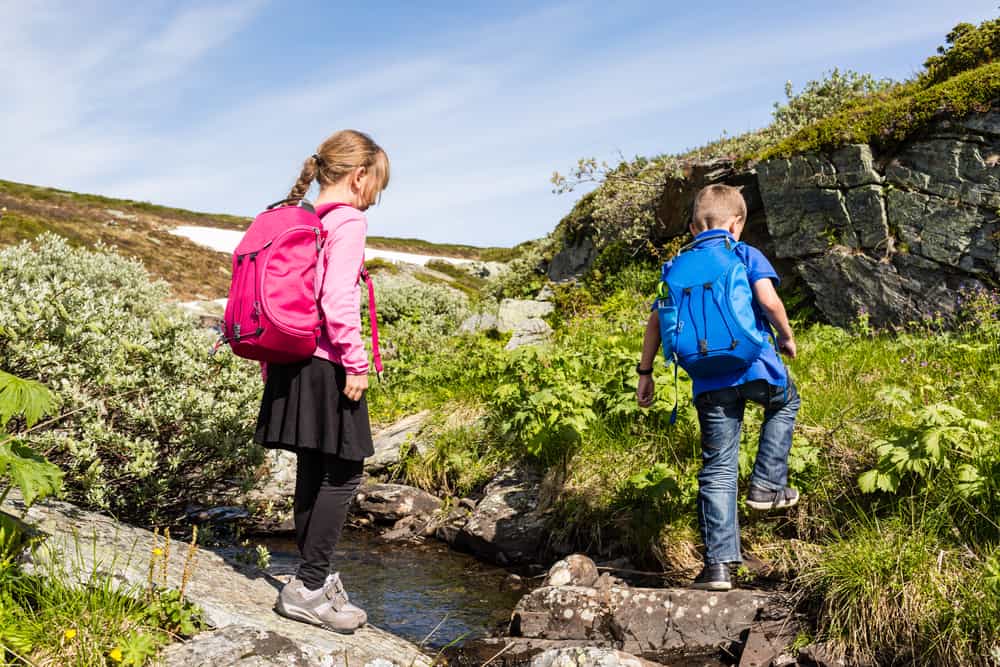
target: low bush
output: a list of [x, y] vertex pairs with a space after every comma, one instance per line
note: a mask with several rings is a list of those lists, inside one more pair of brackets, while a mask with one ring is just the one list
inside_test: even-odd
[[43, 382], [53, 393], [57, 420], [24, 436], [24, 441], [60, 466], [66, 473], [66, 486], [70, 499], [144, 524], [174, 518], [190, 500], [230, 487], [250, 473], [258, 455], [250, 445], [260, 387], [258, 368], [225, 352], [209, 357], [214, 336], [166, 301], [166, 285], [151, 281], [141, 264], [101, 247], [94, 251], [70, 247], [64, 240], [47, 234], [32, 245], [22, 244], [0, 252], [0, 370]]

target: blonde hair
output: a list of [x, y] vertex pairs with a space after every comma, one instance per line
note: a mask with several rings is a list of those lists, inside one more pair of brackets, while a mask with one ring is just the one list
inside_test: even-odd
[[725, 227], [734, 217], [738, 217], [745, 222], [747, 214], [746, 204], [741, 192], [741, 188], [722, 184], [714, 184], [702, 188], [695, 197], [692, 216], [692, 224], [698, 232]]
[[365, 167], [373, 176], [367, 189], [363, 194], [368, 203], [374, 203], [379, 193], [387, 187], [390, 175], [390, 164], [386, 152], [366, 134], [355, 130], [342, 130], [328, 137], [304, 163], [298, 179], [290, 191], [286, 202], [296, 204], [304, 198], [313, 182], [317, 181], [321, 188], [336, 183], [353, 172], [356, 168]]

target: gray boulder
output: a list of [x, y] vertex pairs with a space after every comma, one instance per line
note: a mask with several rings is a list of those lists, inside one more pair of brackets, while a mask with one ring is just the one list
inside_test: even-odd
[[581, 275], [590, 267], [597, 255], [596, 248], [592, 240], [585, 236], [575, 242], [565, 245], [558, 251], [549, 264], [547, 271], [547, 275], [550, 280], [557, 282], [563, 281]]
[[519, 329], [529, 321], [539, 319], [551, 313], [554, 309], [554, 305], [547, 301], [504, 299], [500, 305], [498, 317], [498, 329], [503, 332], [515, 331]]
[[542, 476], [538, 471], [524, 466], [510, 466], [501, 472], [484, 490], [484, 496], [455, 537], [454, 546], [470, 552], [480, 558], [504, 565], [532, 563], [537, 559], [548, 532], [548, 515], [539, 507], [540, 491]]
[[409, 446], [414, 447], [421, 454], [425, 453], [428, 445], [417, 438], [423, 429], [430, 415], [430, 411], [423, 411], [416, 414], [408, 416], [377, 432], [373, 438], [374, 454], [365, 460], [365, 468], [367, 473], [371, 475], [378, 475], [384, 473], [388, 468], [397, 464], [404, 449]]
[[322, 652], [312, 647], [308, 647], [272, 631], [242, 626], [229, 626], [219, 630], [202, 633], [189, 641], [170, 645], [160, 654], [163, 667], [216, 667], [223, 665], [238, 667], [293, 667], [344, 664], [343, 658], [338, 664], [328, 659], [324, 662]]
[[552, 327], [546, 322], [539, 318], [530, 318], [519, 325], [505, 347], [505, 350], [512, 351], [521, 347], [531, 345], [539, 345], [547, 342], [551, 339], [553, 332]]
[[[275, 653], [295, 657], [297, 647], [306, 655], [335, 655], [333, 664], [362, 665], [380, 659], [388, 659], [400, 665], [430, 665], [431, 661], [413, 644], [371, 626], [366, 626], [352, 635], [340, 635], [278, 616], [272, 609], [277, 593], [284, 582], [202, 548], [196, 548], [185, 591], [186, 598], [203, 609], [210, 624], [218, 628], [237, 626], [265, 634], [235, 632], [219, 642], [234, 644], [259, 644], [276, 646]], [[18, 492], [13, 491], [0, 508], [7, 513], [23, 517], [44, 539], [31, 553], [25, 568], [50, 572], [64, 572], [66, 581], [86, 583], [95, 572], [107, 576], [112, 585], [142, 588], [147, 584], [149, 565], [148, 559], [153, 549], [165, 546], [150, 531], [120, 523], [109, 517], [58, 501], [40, 501], [27, 510]], [[178, 590], [185, 575], [186, 545], [175, 542], [166, 572], [166, 585]], [[231, 664], [221, 660], [214, 664]]]
[[753, 591], [739, 590], [722, 593], [683, 589], [630, 588], [618, 582], [596, 587], [578, 586], [542, 587], [522, 598], [513, 612], [510, 629], [511, 635], [548, 640], [602, 640], [630, 653], [651, 659], [678, 652], [688, 655], [709, 655], [728, 644], [751, 626], [759, 610], [771, 601], [768, 595]]
[[466, 318], [459, 327], [459, 333], [473, 333], [498, 329], [499, 322], [496, 316], [488, 313], [476, 313]]
[[352, 513], [366, 515], [375, 523], [394, 523], [402, 519], [413, 516], [426, 516], [432, 514], [441, 507], [442, 501], [431, 494], [416, 488], [399, 484], [377, 483], [366, 483], [360, 487], [353, 500]]

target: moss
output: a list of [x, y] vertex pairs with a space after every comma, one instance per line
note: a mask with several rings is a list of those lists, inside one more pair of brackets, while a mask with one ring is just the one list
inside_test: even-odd
[[789, 156], [800, 153], [834, 149], [850, 143], [869, 143], [883, 146], [897, 144], [921, 130], [934, 120], [946, 116], [963, 117], [971, 113], [987, 111], [1000, 96], [1000, 63], [991, 63], [960, 74], [946, 81], [923, 89], [917, 83], [901, 86], [885, 97], [879, 97], [806, 127], [773, 147], [766, 149], [753, 158], [759, 160]]

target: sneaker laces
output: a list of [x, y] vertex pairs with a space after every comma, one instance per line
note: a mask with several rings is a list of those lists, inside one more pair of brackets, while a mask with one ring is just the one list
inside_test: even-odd
[[328, 576], [324, 584], [323, 591], [329, 601], [334, 602], [338, 602], [342, 605], [349, 603], [349, 598], [337, 572]]

